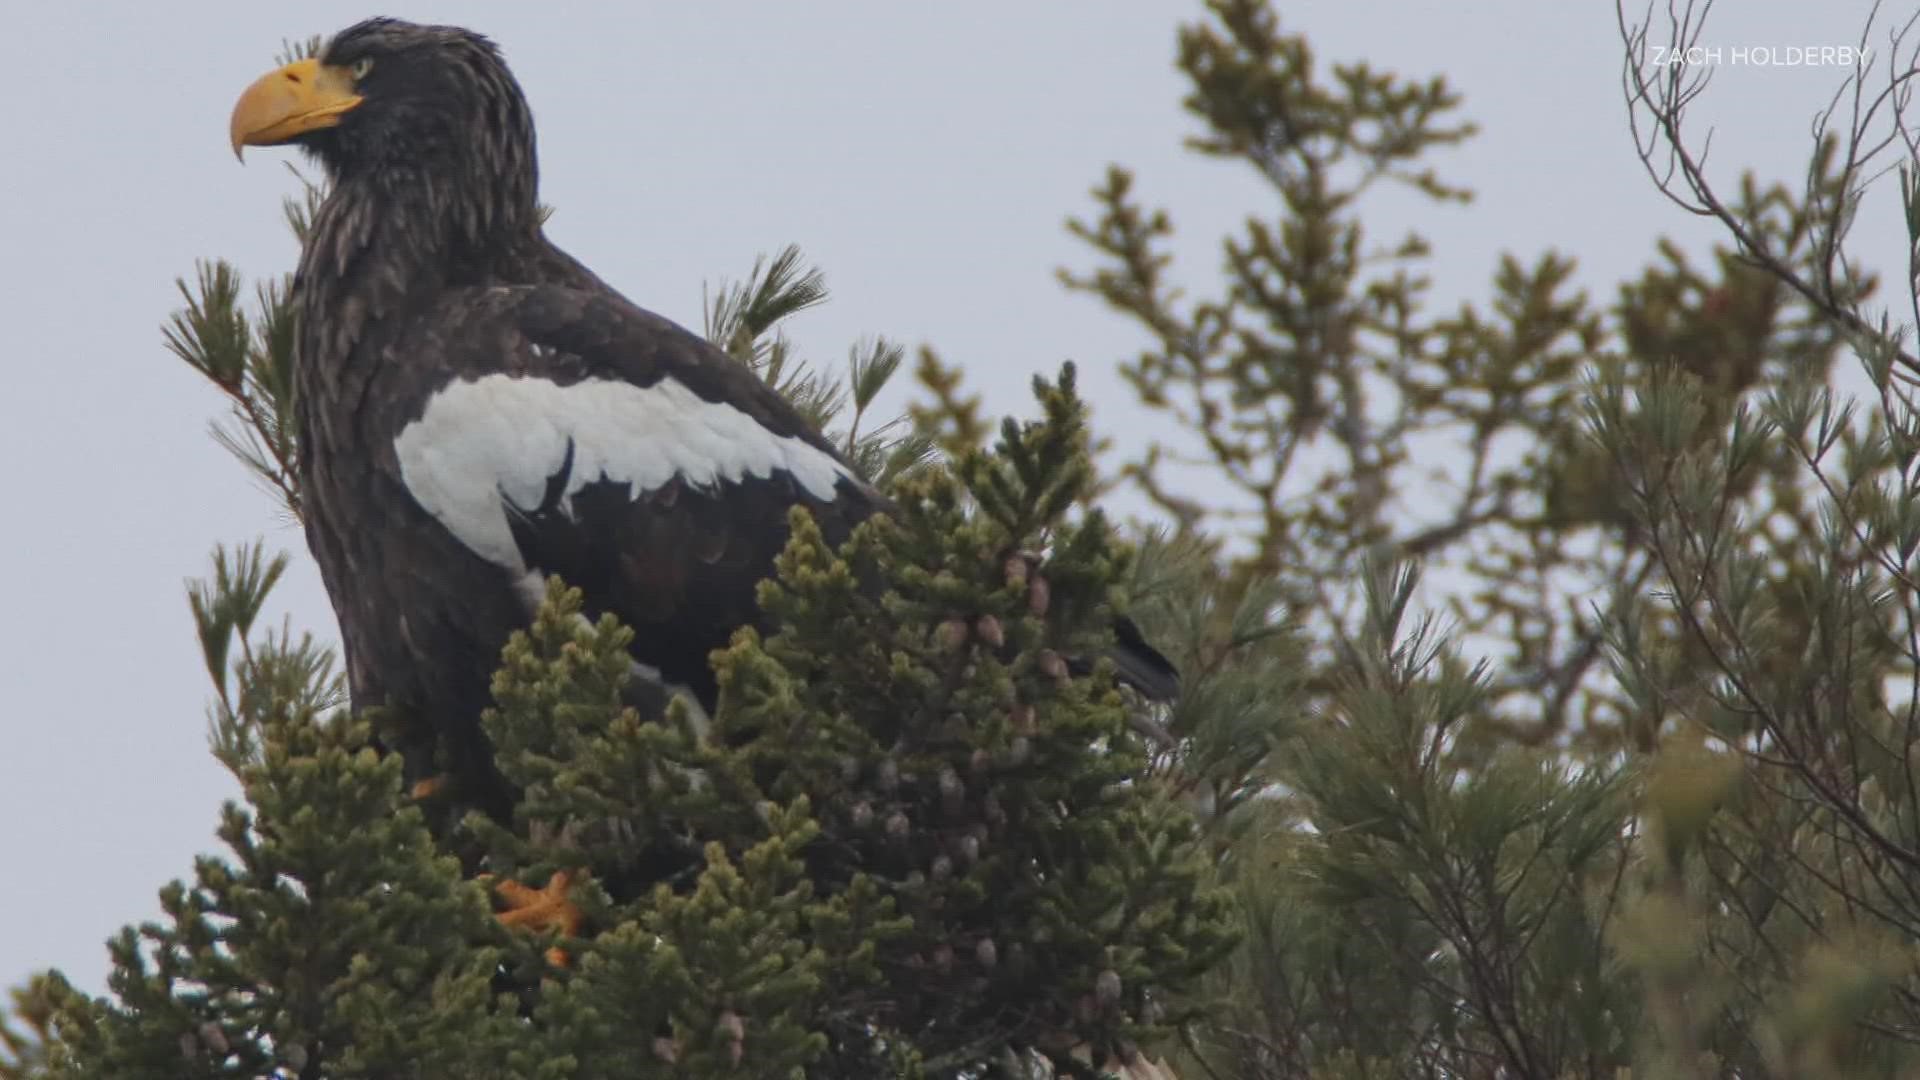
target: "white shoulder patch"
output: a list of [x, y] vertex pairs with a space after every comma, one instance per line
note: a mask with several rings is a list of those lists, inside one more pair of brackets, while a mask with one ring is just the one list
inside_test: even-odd
[[831, 455], [796, 437], [775, 435], [736, 407], [708, 402], [671, 377], [647, 388], [616, 380], [588, 380], [565, 386], [541, 378], [497, 374], [448, 384], [430, 399], [421, 417], [406, 426], [394, 440], [403, 483], [416, 501], [470, 549], [517, 574], [526, 571], [508, 525], [509, 504], [529, 511], [542, 503], [548, 479], [562, 468], [571, 441], [574, 458], [559, 508], [570, 515], [572, 497], [588, 484], [604, 480], [628, 485], [630, 499], [661, 487], [676, 476], [700, 488], [786, 470], [800, 487], [821, 500], [832, 498], [837, 480], [854, 475]]

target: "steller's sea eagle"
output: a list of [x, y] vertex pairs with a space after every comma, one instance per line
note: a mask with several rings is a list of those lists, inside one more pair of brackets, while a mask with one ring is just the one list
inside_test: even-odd
[[[633, 629], [633, 663], [653, 680], [714, 709], [717, 685], [708, 657], [740, 627], [761, 622], [754, 592], [788, 539], [788, 509], [805, 505], [834, 545], [888, 502], [776, 391], [707, 340], [632, 303], [547, 239], [537, 213], [535, 131], [524, 95], [491, 41], [468, 30], [379, 18], [344, 29], [318, 55], [265, 74], [242, 94], [230, 119], [232, 148], [295, 143], [320, 161], [331, 183], [303, 246], [292, 293], [300, 311], [294, 361], [304, 526], [339, 621], [353, 706], [395, 706], [424, 721], [419, 742], [401, 746], [411, 781], [445, 772], [465, 802], [505, 818], [512, 804], [478, 723], [504, 643], [529, 620], [552, 573], [582, 590], [589, 615], [611, 612]], [[1168, 697], [1177, 685], [1172, 667], [1123, 624], [1113, 656], [1121, 676], [1151, 697]]]

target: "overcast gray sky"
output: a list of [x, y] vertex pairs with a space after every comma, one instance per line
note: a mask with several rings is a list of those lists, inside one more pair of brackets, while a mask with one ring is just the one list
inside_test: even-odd
[[[298, 535], [204, 432], [219, 397], [161, 347], [158, 326], [177, 301], [172, 282], [199, 257], [226, 256], [252, 275], [283, 272], [296, 257], [278, 205], [294, 185], [271, 150], [236, 166], [225, 142], [231, 104], [288, 38], [330, 33], [372, 13], [470, 25], [500, 42], [535, 108], [552, 236], [639, 303], [698, 328], [702, 283], [744, 273], [756, 255], [796, 241], [827, 271], [835, 299], [792, 327], [807, 354], [836, 362], [857, 335], [880, 332], [962, 363], [997, 412], [1025, 408], [1029, 376], [1076, 358], [1102, 428], [1125, 445], [1142, 440], [1145, 421], [1113, 370], [1139, 343], [1128, 325], [1054, 282], [1055, 267], [1088, 263], [1063, 226], [1111, 161], [1135, 167], [1143, 196], [1174, 209], [1186, 278], [1204, 284], [1216, 276], [1218, 234], [1271, 204], [1246, 174], [1181, 153], [1183, 86], [1172, 64], [1176, 23], [1198, 15], [1198, 0], [978, 0], [934, 2], [420, 3], [386, 12], [336, 0], [281, 5], [219, 0], [174, 4], [115, 2], [25, 5], [0, 37], [9, 95], [0, 182], [0, 319], [8, 337], [0, 399], [0, 457], [10, 472], [0, 516], [0, 562], [10, 573], [0, 628], [0, 810], [11, 878], [0, 891], [0, 987], [50, 965], [97, 989], [107, 968], [103, 941], [122, 924], [154, 916], [157, 889], [211, 850], [218, 806], [235, 788], [204, 748], [206, 685], [181, 588], [215, 544], [261, 537], [299, 556], [279, 606], [301, 627], [332, 639], [331, 613]], [[1322, 59], [1363, 59], [1409, 75], [1447, 74], [1484, 133], [1437, 164], [1480, 194], [1466, 209], [1388, 197], [1368, 217], [1377, 238], [1417, 225], [1435, 244], [1439, 298], [1479, 298], [1502, 251], [1530, 259], [1551, 246], [1579, 257], [1582, 282], [1603, 298], [1644, 264], [1661, 233], [1698, 252], [1717, 237], [1657, 197], [1632, 154], [1620, 98], [1613, 7], [1605, 0], [1460, 4], [1412, 0], [1288, 0], [1284, 25], [1307, 32]], [[1724, 181], [1743, 163], [1790, 182], [1804, 165], [1807, 121], [1845, 74], [1837, 69], [1725, 65], [1699, 112], [1719, 125], [1713, 161]], [[1855, 40], [1867, 1], [1723, 0], [1707, 41], [1726, 46], [1840, 45]], [[1904, 256], [1892, 187], [1872, 202], [1859, 239], [1875, 263], [1896, 267]], [[1887, 14], [1905, 19], [1914, 0], [1895, 0]]]

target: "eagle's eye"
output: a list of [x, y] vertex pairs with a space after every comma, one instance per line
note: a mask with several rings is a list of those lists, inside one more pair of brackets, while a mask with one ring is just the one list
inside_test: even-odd
[[355, 80], [363, 79], [373, 68], [374, 62], [371, 57], [363, 57], [353, 63], [350, 69], [352, 75]]

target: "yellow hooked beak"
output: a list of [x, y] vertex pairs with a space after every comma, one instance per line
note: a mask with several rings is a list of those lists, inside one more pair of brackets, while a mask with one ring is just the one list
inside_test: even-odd
[[256, 80], [241, 96], [235, 106], [230, 123], [231, 146], [239, 159], [245, 146], [264, 146], [284, 143], [304, 133], [336, 126], [342, 115], [361, 104], [362, 97], [355, 92], [354, 80], [348, 69], [323, 65], [312, 58], [293, 62]]

